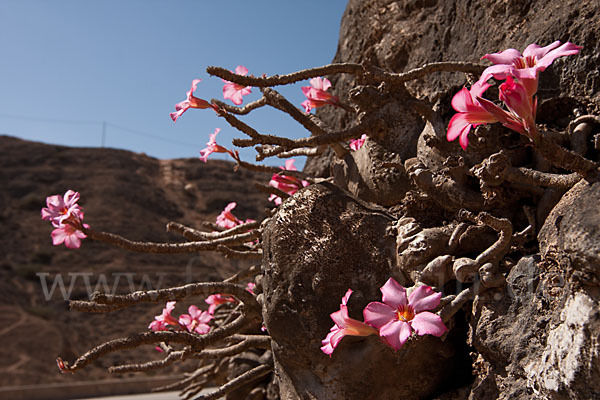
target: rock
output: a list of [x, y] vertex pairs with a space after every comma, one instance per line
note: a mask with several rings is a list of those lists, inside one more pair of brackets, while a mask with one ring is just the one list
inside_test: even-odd
[[600, 213], [598, 207], [600, 203], [600, 182], [589, 182], [582, 180], [564, 195], [548, 216], [538, 235], [540, 246], [540, 251], [544, 258], [555, 260], [561, 268], [566, 270], [568, 276], [575, 274], [575, 278], [587, 285], [600, 286]]
[[361, 310], [370, 302], [382, 299], [378, 288], [391, 276], [403, 284], [403, 276], [399, 275], [392, 262], [395, 249], [395, 237], [387, 232], [393, 221], [389, 215], [359, 202], [332, 184], [316, 184], [303, 189], [282, 204], [264, 231], [263, 289], [265, 296], [263, 311], [265, 325], [272, 338], [275, 370], [282, 399], [376, 399], [420, 398], [432, 395], [452, 379], [459, 380], [447, 371], [469, 371], [468, 364], [456, 367], [465, 357], [466, 351], [459, 351], [457, 332], [445, 340], [430, 336], [420, 337], [408, 343], [397, 353], [379, 341], [377, 337], [345, 337], [330, 358], [320, 351], [321, 343], [333, 324], [329, 315], [339, 309], [340, 300], [348, 288], [355, 290], [348, 303], [350, 317], [362, 320]]

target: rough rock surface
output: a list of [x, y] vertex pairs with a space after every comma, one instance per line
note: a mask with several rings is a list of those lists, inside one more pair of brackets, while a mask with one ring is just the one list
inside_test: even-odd
[[[515, 48], [521, 51], [531, 42], [546, 45], [556, 40], [569, 41], [585, 47], [578, 57], [564, 57], [555, 61], [542, 75], [539, 88], [540, 103], [556, 108], [543, 123], [559, 125], [563, 127], [572, 107], [560, 107], [566, 99], [556, 102], [557, 97], [570, 97], [582, 112], [597, 112], [600, 108], [600, 31], [600, 2], [540, 0], [515, 1], [499, 0], [476, 2], [465, 0], [350, 0], [342, 20], [339, 43], [334, 62], [366, 62], [389, 71], [402, 72], [434, 61], [467, 61], [476, 62], [485, 54]], [[409, 90], [421, 97], [427, 98], [433, 103], [444, 95], [447, 110], [452, 93], [465, 83], [464, 75], [455, 73], [438, 73], [410, 84]], [[353, 120], [348, 114], [338, 110], [324, 110], [317, 113], [328, 125], [338, 130], [345, 127]], [[356, 84], [350, 75], [330, 77], [336, 92], [343, 100]], [[329, 175], [329, 163], [310, 161], [306, 170], [321, 175]], [[454, 150], [460, 151], [457, 143]]]
[[[379, 288], [391, 275], [400, 282], [404, 281], [392, 264], [396, 238], [388, 232], [393, 218], [386, 213], [362, 204], [335, 186], [328, 184], [310, 185], [283, 203], [266, 227], [264, 235], [263, 285], [264, 299], [263, 313], [266, 327], [273, 340], [273, 353], [280, 392], [282, 399], [374, 399], [421, 398], [430, 396], [464, 378], [466, 349], [456, 345], [463, 339], [458, 328], [444, 340], [430, 336], [420, 337], [396, 352], [379, 342], [376, 337], [358, 338], [346, 337], [330, 359], [320, 351], [321, 342], [333, 324], [328, 314], [338, 310], [341, 298], [349, 287], [355, 290], [349, 301], [350, 316], [362, 321], [361, 310], [371, 300], [380, 298]], [[426, 382], [419, 378], [425, 374], [428, 378]], [[395, 370], [399, 373], [381, 373]]]
[[[512, 198], [508, 192], [499, 204], [512, 204], [503, 210], [493, 207], [488, 208], [489, 212], [507, 215], [527, 205], [535, 207], [537, 228], [541, 227], [536, 244], [529, 253], [522, 251], [507, 257], [507, 287], [489, 290], [476, 297], [472, 307], [469, 340], [474, 356], [473, 368], [475, 382], [457, 391], [448, 390], [440, 399], [532, 398], [537, 399], [600, 399], [600, 248], [600, 223], [598, 209], [600, 202], [600, 183], [582, 181], [565, 194], [560, 190], [545, 190], [531, 198]], [[559, 58], [540, 76], [538, 122], [561, 132], [578, 113], [598, 114], [600, 104], [600, 3], [544, 0], [475, 2], [468, 0], [350, 0], [342, 22], [339, 45], [334, 61], [367, 63], [389, 71], [403, 72], [430, 62], [455, 60], [477, 62], [482, 55], [512, 48], [522, 50], [530, 43], [546, 45], [558, 40], [584, 46], [579, 56]], [[358, 164], [365, 155], [376, 158], [371, 164], [406, 162], [411, 156], [414, 135], [419, 135], [417, 160], [434, 172], [444, 170], [448, 155], [460, 154], [468, 169], [481, 161], [477, 156], [489, 155], [508, 145], [498, 126], [480, 129], [470, 135], [473, 152], [463, 153], [458, 144], [445, 142], [445, 130], [437, 132], [429, 122], [425, 128], [408, 122], [404, 134], [406, 148], [387, 147], [387, 153], [379, 155], [368, 148], [352, 155]], [[454, 73], [437, 73], [407, 84], [407, 91], [435, 105], [446, 126], [451, 114], [450, 99], [465, 82], [465, 75]], [[367, 190], [360, 190], [366, 181], [375, 182], [385, 177], [369, 176], [366, 168], [352, 170], [328, 153], [326, 157], [308, 161], [305, 171], [322, 176], [333, 174], [336, 181], [350, 180], [346, 187], [361, 199], [383, 203]], [[337, 95], [355, 105], [364, 113], [373, 112], [356, 93], [382, 94], [381, 88], [359, 87], [351, 75], [330, 77]], [[512, 164], [548, 171], [545, 161], [521, 143], [512, 141], [510, 156]], [[317, 114], [332, 129], [344, 129], [351, 125], [354, 117], [338, 109], [320, 109]], [[430, 226], [441, 226], [444, 218], [429, 218]], [[584, 154], [591, 159], [598, 159], [598, 151], [588, 149]], [[405, 109], [403, 102], [395, 102], [391, 114]], [[421, 267], [415, 265], [411, 277], [419, 276]], [[391, 125], [383, 123], [383, 132], [392, 132]], [[414, 159], [405, 164], [406, 171], [418, 161]], [[441, 140], [445, 143], [434, 148], [427, 145]], [[380, 131], [368, 134], [380, 141]], [[417, 206], [415, 219], [426, 206]], [[506, 188], [500, 186], [495, 194], [501, 194]], [[399, 193], [410, 189], [399, 185]], [[447, 179], [447, 175], [439, 174], [437, 179]], [[423, 198], [413, 196], [417, 205]]]

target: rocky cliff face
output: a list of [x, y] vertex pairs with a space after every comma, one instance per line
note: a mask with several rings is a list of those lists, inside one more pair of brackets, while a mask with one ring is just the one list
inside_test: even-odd
[[[402, 227], [396, 222], [374, 222], [382, 233], [356, 232], [360, 239], [347, 250], [340, 243], [354, 224], [341, 217], [373, 212], [349, 207], [345, 194], [333, 194], [322, 188], [308, 188], [300, 197], [318, 211], [292, 210], [284, 204], [270, 224], [265, 243], [270, 250], [263, 266], [265, 278], [265, 320], [275, 341], [274, 352], [283, 398], [428, 398], [436, 395], [443, 399], [538, 398], [565, 399], [600, 398], [600, 263], [598, 247], [600, 236], [598, 185], [596, 176], [562, 188], [542, 187], [526, 194], [508, 182], [492, 188], [474, 185], [477, 166], [508, 144], [511, 165], [557, 174], [565, 172], [549, 165], [543, 157], [497, 127], [477, 132], [468, 152], [444, 143], [445, 137], [423, 121], [407, 101], [407, 93], [362, 85], [349, 75], [330, 76], [336, 93], [364, 113], [381, 112], [379, 130], [371, 132], [365, 147], [346, 160], [336, 159], [332, 153], [309, 161], [305, 171], [331, 177], [358, 199], [384, 206], [398, 220], [413, 218]], [[350, 0], [343, 19], [335, 62], [365, 63], [398, 73], [435, 61], [478, 61], [482, 55], [512, 48], [522, 50], [530, 43], [546, 45], [558, 39], [584, 46], [579, 56], [559, 59], [541, 75], [537, 122], [556, 132], [565, 131], [570, 120], [581, 114], [598, 114], [600, 104], [598, 71], [600, 66], [600, 3], [551, 0], [474, 2], [465, 0], [427, 1]], [[373, 344], [368, 340], [355, 340], [328, 360], [319, 359], [318, 342], [312, 343], [310, 353], [297, 354], [287, 341], [326, 336], [328, 325], [327, 314], [336, 310], [337, 295], [350, 286], [368, 298], [375, 281], [382, 283], [383, 275], [403, 274], [406, 283], [424, 279], [431, 268], [456, 268], [459, 257], [474, 257], [496, 240], [493, 230], [480, 228], [462, 236], [455, 249], [451, 237], [460, 219], [456, 211], [463, 207], [475, 211], [484, 210], [510, 221], [516, 233], [529, 225], [528, 239], [516, 239], [492, 267], [500, 284], [481, 292], [463, 306], [464, 315], [454, 318], [455, 334], [462, 337], [466, 347], [454, 346], [451, 351], [432, 346], [430, 355], [418, 353], [418, 344], [407, 354], [364, 356]], [[443, 72], [406, 84], [406, 92], [428, 102], [447, 123], [451, 115], [450, 100], [465, 82], [465, 75]], [[339, 216], [338, 224], [325, 231], [311, 232], [313, 246], [287, 247], [301, 231], [283, 220], [310, 221], [313, 211], [327, 220]], [[384, 232], [398, 239], [396, 265], [390, 267], [368, 248], [375, 238], [385, 237]], [[439, 371], [419, 372], [419, 366], [401, 367], [410, 361], [423, 366], [432, 358], [438, 360], [447, 373], [462, 368], [465, 373], [453, 381], [463, 388], [453, 388]], [[329, 126], [340, 130], [351, 125], [355, 117], [344, 111], [328, 109], [316, 113]], [[579, 152], [589, 159], [598, 160], [598, 148], [592, 144], [600, 129], [596, 124], [588, 132], [588, 143], [582, 152], [569, 138], [557, 139], [565, 147]], [[425, 186], [441, 188], [449, 181], [468, 188], [459, 199], [434, 191], [418, 196]], [[356, 388], [352, 367], [369, 371], [369, 382]], [[319, 276], [343, 276], [324, 288], [315, 282]], [[331, 304], [312, 297], [316, 292], [336, 292]], [[410, 389], [403, 393], [402, 384], [417, 380], [424, 383]], [[444, 292], [453, 291], [454, 280], [445, 279]], [[311, 280], [300, 280], [302, 267], [310, 271]], [[478, 270], [482, 283], [489, 268]], [[400, 385], [384, 381], [393, 376]], [[371, 221], [385, 218], [376, 212]], [[367, 301], [357, 295], [359, 306]], [[469, 326], [461, 334], [461, 323]], [[377, 363], [386, 367], [370, 369]], [[363, 266], [372, 259], [372, 268]]]

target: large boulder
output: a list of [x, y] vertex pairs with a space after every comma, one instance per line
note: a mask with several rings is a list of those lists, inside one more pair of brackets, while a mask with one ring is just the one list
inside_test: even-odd
[[354, 290], [349, 302], [349, 313], [352, 318], [362, 320], [362, 310], [369, 302], [382, 299], [379, 289], [390, 276], [403, 283], [403, 277], [394, 266], [395, 236], [389, 232], [393, 219], [389, 214], [355, 199], [347, 193], [330, 184], [318, 184], [307, 187], [283, 203], [266, 227], [263, 234], [264, 246], [263, 275], [262, 280], [264, 300], [263, 313], [265, 325], [272, 338], [273, 354], [281, 397], [285, 399], [376, 399], [421, 398], [433, 395], [452, 385], [452, 381], [459, 382], [470, 374], [469, 362], [464, 363], [467, 353], [459, 328], [444, 340], [429, 336], [410, 341], [397, 353], [379, 341], [377, 337], [345, 337], [330, 358], [321, 351], [321, 339], [325, 338], [333, 323], [329, 315], [339, 309], [341, 298], [349, 287]]

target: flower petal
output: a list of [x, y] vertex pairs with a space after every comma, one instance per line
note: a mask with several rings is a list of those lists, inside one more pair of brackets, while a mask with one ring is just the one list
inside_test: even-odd
[[412, 332], [410, 324], [402, 321], [394, 321], [387, 324], [380, 329], [380, 336], [384, 338], [388, 344], [396, 350], [399, 350], [409, 338]]
[[426, 312], [421, 312], [416, 315], [411, 322], [412, 328], [416, 331], [418, 335], [430, 334], [438, 337], [444, 334], [447, 330], [447, 328], [444, 324], [440, 316], [436, 314], [430, 312], [424, 311]]
[[183, 314], [179, 316], [179, 323], [182, 325], [187, 326], [191, 324], [193, 320], [193, 319], [190, 315], [186, 314]]
[[454, 95], [451, 101], [451, 104], [454, 109], [459, 112], [464, 112], [469, 111], [469, 109], [473, 104], [473, 100], [471, 94], [467, 88], [463, 87], [459, 92]]
[[411, 293], [408, 300], [410, 305], [411, 305], [416, 313], [419, 313], [426, 310], [430, 310], [434, 309], [439, 305], [441, 297], [441, 293], [433, 291], [430, 286], [423, 285], [415, 288]]
[[503, 64], [499, 64], [497, 65], [493, 65], [485, 69], [480, 77], [479, 81], [483, 82], [487, 82], [491, 78], [493, 77], [500, 80], [506, 79], [506, 74], [512, 74], [512, 72], [515, 68], [511, 65]]
[[480, 58], [483, 59], [487, 59], [494, 64], [505, 64], [512, 65], [514, 60], [522, 57], [521, 53], [517, 50], [511, 48], [498, 53], [487, 54]]
[[380, 290], [381, 290], [383, 296], [382, 299], [384, 303], [396, 309], [397, 309], [401, 306], [407, 305], [406, 289], [392, 278], [389, 278], [388, 280]]
[[350, 297], [353, 292], [352, 289], [348, 289], [346, 293], [342, 298], [342, 305], [347, 305], [347, 303]]
[[549, 45], [544, 47], [542, 47], [534, 43], [527, 46], [523, 53], [523, 57], [533, 56], [538, 60], [542, 58], [550, 51], [554, 49], [559, 46], [560, 46], [561, 42], [557, 40]]
[[248, 71], [248, 70], [245, 66], [239, 65], [238, 65], [235, 70], [235, 73], [238, 75], [247, 75]]
[[[447, 141], [452, 141], [463, 134], [463, 131], [468, 128], [470, 131], [471, 123], [467, 121], [466, 116], [467, 113], [456, 113], [451, 119], [448, 126], [447, 137]], [[465, 135], [468, 134], [468, 130]]]
[[397, 309], [390, 306], [390, 305], [379, 302], [372, 302], [367, 305], [363, 311], [363, 316], [366, 323], [379, 329], [391, 321], [397, 320]]
[[341, 305], [339, 310], [335, 312], [330, 314], [331, 318], [338, 327], [342, 328], [346, 327], [346, 322], [349, 318], [347, 308], [345, 305]]
[[536, 66], [539, 71], [544, 71], [556, 58], [564, 56], [578, 54], [580, 49], [584, 48], [568, 42], [559, 47], [545, 54], [542, 58], [537, 60]]

